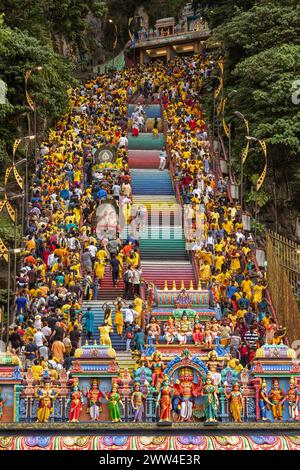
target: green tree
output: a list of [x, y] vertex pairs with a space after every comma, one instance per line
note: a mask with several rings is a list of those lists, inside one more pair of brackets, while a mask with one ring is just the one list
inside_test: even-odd
[[89, 13], [97, 17], [101, 17], [107, 10], [106, 0], [89, 0], [88, 2], [83, 0], [0, 0], [0, 12], [4, 13], [6, 22], [11, 28], [16, 27], [24, 31], [44, 42], [50, 42], [55, 34], [63, 34], [66, 40], [70, 41], [73, 45], [80, 49], [84, 49], [84, 35], [86, 28], [86, 20]]
[[[282, 211], [293, 198], [294, 207], [298, 204], [297, 191], [291, 192], [290, 181], [295, 180], [294, 175], [299, 166], [297, 156], [300, 151], [300, 107], [292, 102], [292, 87], [300, 75], [299, 55], [300, 51], [300, 6], [296, 0], [287, 0], [283, 5], [281, 0], [256, 0], [250, 9], [251, 1], [238, 8], [232, 7], [222, 21], [220, 16], [218, 27], [213, 30], [210, 43], [219, 43], [221, 53], [225, 60], [224, 77], [224, 93], [225, 97], [232, 89], [237, 89], [237, 94], [226, 103], [226, 121], [233, 118], [235, 109], [244, 114], [249, 121], [251, 135], [267, 141], [268, 147], [268, 176], [273, 184], [266, 185], [273, 200], [277, 199], [272, 187], [284, 189], [281, 193], [281, 201], [275, 201], [277, 213]], [[240, 159], [241, 150], [245, 145], [243, 123], [237, 119], [233, 119], [233, 157]], [[245, 168], [245, 175], [252, 175], [262, 168], [263, 162], [260, 151], [256, 150], [248, 159]], [[215, 86], [217, 69], [212, 77], [210, 87]], [[212, 98], [206, 105], [206, 109], [212, 108]], [[246, 189], [251, 189], [250, 177]], [[216, 10], [225, 3], [220, 1]]]
[[1, 105], [0, 112], [0, 158], [7, 158], [11, 150], [12, 144], [18, 133], [26, 124], [26, 118], [23, 113], [28, 110], [24, 95], [24, 75], [27, 69], [43, 65], [43, 72], [32, 74], [29, 85], [30, 92], [38, 106], [39, 119], [43, 118], [48, 125], [60, 117], [66, 109], [68, 101], [67, 90], [75, 82], [73, 77], [74, 67], [66, 60], [54, 52], [50, 44], [43, 44], [33, 37], [17, 29], [13, 29], [5, 25], [3, 19], [0, 18], [0, 77], [7, 85], [7, 104]]

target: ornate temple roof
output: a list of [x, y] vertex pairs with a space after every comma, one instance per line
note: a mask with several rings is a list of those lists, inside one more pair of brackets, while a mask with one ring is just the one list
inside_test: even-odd
[[77, 349], [75, 353], [75, 358], [84, 359], [115, 359], [116, 357], [116, 351], [112, 348], [96, 344], [90, 345], [87, 344]]
[[0, 366], [21, 366], [21, 362], [19, 357], [7, 351], [8, 352], [0, 352]]
[[255, 358], [258, 359], [263, 359], [261, 358], [270, 359], [288, 359], [292, 360], [297, 358], [296, 353], [294, 349], [289, 348], [289, 346], [283, 344], [277, 345], [272, 345], [266, 344], [259, 348], [256, 352]]

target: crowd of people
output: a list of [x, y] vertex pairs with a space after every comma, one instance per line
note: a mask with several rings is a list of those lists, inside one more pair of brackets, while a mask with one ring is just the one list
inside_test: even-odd
[[[86, 325], [88, 318], [82, 315], [82, 300], [98, 299], [98, 292], [105, 275], [111, 275], [114, 287], [124, 281], [124, 300], [135, 299], [129, 310], [139, 313], [137, 322], [129, 321], [128, 308], [116, 303], [116, 327], [118, 334], [125, 336], [127, 351], [132, 347], [132, 338], [138, 349], [143, 350], [145, 338], [140, 319], [142, 306], [139, 291], [141, 276], [138, 233], [129, 232], [124, 242], [118, 218], [113, 220], [111, 212], [122, 215], [125, 225], [133, 224], [131, 180], [128, 164], [127, 133], [127, 97], [142, 92], [148, 101], [155, 96], [160, 98], [164, 111], [164, 118], [168, 125], [167, 148], [184, 206], [188, 246], [197, 260], [202, 285], [212, 291], [217, 314], [215, 329], [222, 345], [231, 346], [231, 353], [237, 359], [243, 359], [245, 365], [251, 361], [257, 347], [264, 342], [279, 344], [285, 335], [285, 329], [278, 325], [270, 313], [270, 306], [266, 298], [265, 272], [256, 269], [252, 251], [253, 239], [243, 227], [240, 206], [229, 199], [227, 192], [227, 181], [213, 172], [208, 133], [201, 106], [201, 93], [204, 79], [209, 73], [209, 63], [199, 57], [176, 58], [166, 64], [157, 62], [109, 75], [103, 75], [70, 93], [70, 110], [41, 146], [33, 178], [21, 268], [16, 281], [16, 294], [14, 320], [7, 335], [9, 347], [24, 357], [25, 367], [34, 366], [37, 374], [44, 361], [48, 361], [54, 371], [69, 367], [76, 348], [81, 344], [82, 324]], [[134, 111], [133, 120], [139, 131], [144, 129], [144, 109], [138, 105]], [[104, 146], [113, 149], [112, 161], [97, 160], [99, 151]], [[164, 170], [167, 160], [167, 151], [162, 149], [160, 170]], [[165, 334], [162, 328], [156, 336]], [[106, 318], [105, 324], [112, 326]]]
[[243, 226], [241, 206], [236, 202], [232, 201], [228, 192], [228, 180], [214, 171], [208, 130], [201, 105], [201, 96], [205, 79], [210, 73], [210, 61], [199, 58], [175, 59], [167, 66], [173, 73], [166, 73], [168, 80], [165, 87], [161, 92], [161, 98], [164, 110], [164, 118], [168, 124], [167, 140], [171, 161], [184, 207], [185, 232], [188, 246], [197, 262], [202, 287], [209, 288], [212, 292], [217, 313], [216, 318], [218, 323], [220, 343], [226, 346], [232, 345], [232, 354], [239, 360], [242, 356], [244, 364], [251, 362], [258, 347], [266, 342], [270, 344], [280, 344], [286, 333], [285, 328], [277, 324], [272, 315], [271, 307], [266, 295], [265, 269], [257, 269], [252, 249], [254, 245], [251, 233], [245, 230]]

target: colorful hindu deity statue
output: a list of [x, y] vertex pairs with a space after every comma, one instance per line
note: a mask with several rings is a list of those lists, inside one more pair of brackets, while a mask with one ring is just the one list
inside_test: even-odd
[[225, 388], [224, 389], [224, 393], [226, 397], [230, 402], [230, 412], [234, 422], [242, 422], [243, 402], [243, 396], [238, 383], [234, 384], [232, 389], [231, 392], [227, 393], [226, 387], [227, 385], [228, 384], [224, 383]]
[[[7, 398], [5, 395], [2, 399], [0, 394], [0, 421], [2, 420], [3, 414], [3, 409], [5, 404], [7, 400]], [[0, 388], [0, 392], [1, 394], [1, 390]]]
[[179, 342], [179, 344], [186, 344], [189, 337], [192, 337], [192, 327], [190, 322], [186, 313], [184, 312], [182, 315], [181, 319], [177, 322], [177, 338]]
[[78, 386], [76, 382], [76, 385], [74, 385], [68, 401], [68, 404], [70, 404], [69, 417], [68, 415], [69, 422], [79, 422], [80, 413], [81, 413], [83, 406], [83, 395]]
[[151, 362], [150, 360], [149, 366], [152, 370], [152, 384], [156, 389], [158, 392], [159, 386], [164, 376], [163, 372], [165, 367], [163, 362], [162, 359], [162, 355], [159, 351], [155, 351], [152, 355], [151, 358]]
[[118, 384], [114, 382], [112, 385], [112, 389], [110, 393], [105, 395], [109, 403], [108, 404], [110, 415], [112, 422], [121, 422], [121, 405], [124, 409], [124, 403], [122, 402], [120, 394], [118, 390]]
[[194, 399], [200, 395], [201, 386], [201, 382], [197, 384], [193, 382], [194, 376], [194, 372], [192, 368], [188, 367], [184, 367], [179, 370], [178, 379], [174, 385], [174, 389], [173, 408], [179, 415], [181, 421], [191, 421], [193, 415]]
[[194, 322], [194, 326], [192, 336], [193, 340], [196, 345], [199, 345], [203, 343], [204, 336], [203, 331], [203, 326], [198, 315], [195, 318]]
[[271, 403], [271, 408], [274, 420], [282, 420], [283, 407], [282, 402], [282, 401], [284, 397], [284, 393], [280, 388], [278, 379], [274, 379], [272, 387], [270, 392], [269, 393], [268, 398]]
[[234, 384], [233, 383], [238, 381], [239, 375], [237, 371], [229, 366], [230, 359], [227, 356], [224, 361], [224, 366], [221, 371], [221, 379], [222, 383], [228, 382], [226, 383], [230, 384]]
[[150, 320], [149, 324], [147, 326], [147, 331], [149, 344], [155, 342], [157, 345], [160, 334], [160, 326], [155, 317], [152, 317]]
[[167, 344], [172, 344], [176, 338], [177, 334], [177, 331], [174, 319], [171, 317], [170, 316], [167, 322], [164, 327], [164, 339], [166, 340]]
[[99, 384], [97, 380], [98, 379], [93, 379], [91, 383], [91, 388], [84, 393], [84, 396], [87, 397], [88, 401], [88, 411], [90, 415], [92, 421], [96, 421], [99, 420], [100, 414], [102, 411], [102, 399], [105, 397], [99, 388]]
[[99, 327], [98, 327], [100, 334], [100, 345], [104, 346], [108, 346], [110, 349], [112, 346], [112, 341], [111, 343], [110, 333], [114, 332], [113, 331], [113, 329], [108, 323], [104, 323]]
[[170, 387], [170, 382], [168, 376], [165, 376], [161, 385], [161, 386], [157, 399], [156, 403], [157, 409], [160, 405], [160, 422], [171, 422], [172, 420], [172, 396], [173, 390], [171, 386]]
[[144, 400], [146, 400], [149, 393], [150, 392], [144, 393], [140, 390], [140, 385], [137, 383], [135, 383], [134, 390], [131, 396], [131, 404], [134, 411], [134, 418], [133, 422], [141, 422], [143, 417], [144, 409]]
[[217, 422], [217, 414], [219, 402], [218, 395], [217, 396], [218, 388], [213, 384], [213, 380], [210, 374], [207, 374], [206, 380], [203, 389], [202, 394], [204, 398], [204, 411], [206, 422], [210, 423], [211, 422]]
[[260, 419], [265, 422], [268, 418], [267, 417], [267, 412], [269, 408], [269, 406], [273, 406], [272, 405], [268, 398], [267, 387], [266, 380], [262, 380], [259, 392], [259, 403], [260, 415]]
[[[215, 385], [219, 387], [221, 383], [221, 375], [222, 374], [217, 371], [218, 364], [219, 366], [218, 354], [213, 350], [208, 353], [208, 357], [207, 366], [210, 372], [210, 374], [212, 378]], [[221, 361], [219, 365], [222, 365]]]
[[290, 386], [288, 390], [287, 389], [286, 394], [284, 398], [281, 403], [283, 405], [284, 402], [287, 401], [290, 420], [297, 420], [299, 413], [298, 405], [299, 399], [299, 393], [296, 386], [294, 378], [290, 378]]
[[212, 348], [212, 344], [214, 337], [212, 329], [211, 331], [211, 326], [210, 322], [206, 322], [204, 332], [204, 344], [206, 349], [210, 349]]
[[147, 362], [145, 357], [141, 357], [139, 360], [139, 366], [134, 372], [134, 378], [135, 382], [140, 384], [143, 388], [143, 386], [151, 383], [152, 381], [152, 370], [148, 367], [146, 366]]
[[39, 400], [37, 415], [37, 422], [43, 423], [47, 423], [50, 417], [54, 410], [53, 405], [55, 401], [59, 394], [59, 390], [51, 386], [50, 382], [45, 382], [44, 385], [39, 387], [37, 386], [35, 390], [35, 398]]

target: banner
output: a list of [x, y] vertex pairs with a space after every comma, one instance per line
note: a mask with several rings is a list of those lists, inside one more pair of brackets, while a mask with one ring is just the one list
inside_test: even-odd
[[223, 76], [224, 68], [224, 64], [223, 60], [218, 60], [220, 61], [217, 61], [218, 66], [220, 67], [221, 73]]
[[7, 263], [8, 261], [8, 250], [4, 243], [3, 242], [1, 238], [0, 239], [0, 260], [3, 257], [4, 258]]
[[219, 96], [220, 92], [223, 87], [223, 78], [221, 78], [223, 77], [219, 78], [219, 84], [217, 88], [215, 90], [215, 99]]
[[36, 107], [34, 102], [28, 92], [27, 87], [29, 78], [32, 72], [32, 69], [29, 70], [28, 69], [25, 75], [25, 93], [27, 102], [29, 106], [32, 111], [35, 111]]
[[[242, 163], [244, 164], [247, 158], [249, 150], [249, 146], [250, 146], [249, 140], [248, 140], [245, 148], [242, 154]], [[247, 136], [249, 136], [249, 124], [247, 119], [244, 119], [244, 121], [247, 131]]]
[[21, 190], [22, 188], [23, 190], [23, 180], [18, 171], [15, 165], [13, 167], [13, 172], [16, 180]]
[[17, 149], [20, 144], [22, 140], [23, 139], [16, 139], [13, 146], [13, 162], [15, 157], [15, 156]]
[[227, 138], [229, 139], [230, 135], [230, 129], [225, 120], [223, 116], [223, 126], [224, 132]]
[[263, 151], [264, 156], [265, 160], [265, 165], [263, 170], [260, 176], [257, 181], [256, 186], [256, 191], [258, 191], [261, 187], [264, 182], [267, 172], [267, 149], [266, 142], [261, 140], [259, 140], [259, 142]]
[[221, 98], [219, 103], [217, 107], [217, 115], [218, 117], [221, 113], [223, 106], [223, 98]]

